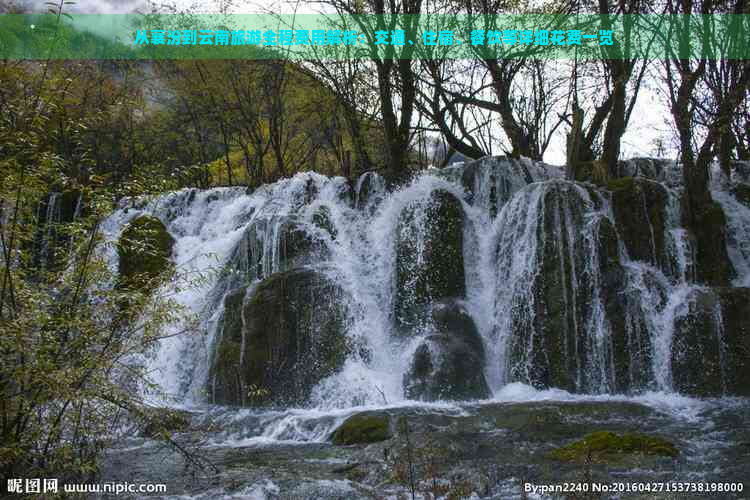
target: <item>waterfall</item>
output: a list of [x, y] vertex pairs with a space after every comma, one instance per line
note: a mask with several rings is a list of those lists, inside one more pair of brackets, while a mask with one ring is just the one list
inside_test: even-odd
[[734, 284], [737, 286], [750, 287], [750, 207], [740, 202], [732, 193], [722, 190], [712, 190], [712, 195], [715, 200], [720, 203], [727, 217], [728, 231], [728, 253], [737, 274]]
[[41, 268], [46, 268], [51, 262], [56, 243], [57, 227], [61, 220], [61, 198], [60, 193], [54, 192], [48, 196], [46, 203], [46, 208], [44, 216], [38, 218], [44, 225], [40, 240], [39, 260]]
[[[662, 182], [646, 188], [660, 190], [655, 198], [637, 190], [644, 233], [648, 262], [633, 257], [626, 242], [642, 241], [625, 235], [605, 189], [563, 180], [563, 169], [529, 161], [489, 158], [465, 165], [424, 171], [403, 187], [390, 191], [382, 177], [371, 172], [361, 176], [352, 189], [346, 180], [306, 172], [251, 191], [242, 188], [186, 189], [150, 199], [122, 201], [117, 211], [103, 223], [104, 240], [114, 243], [127, 223], [144, 213], [160, 219], [175, 240], [172, 258], [180, 275], [202, 275], [200, 283], [190, 286], [162, 285], [175, 299], [199, 318], [199, 331], [163, 339], [144, 362], [161, 389], [174, 401], [201, 403], [212, 380], [217, 350], [232, 328], [241, 328], [240, 366], [247, 365], [246, 308], [258, 286], [287, 271], [307, 268], [335, 285], [343, 314], [349, 351], [340, 367], [314, 384], [305, 405], [322, 408], [391, 404], [405, 399], [404, 381], [421, 346], [440, 335], [429, 315], [431, 303], [451, 299], [468, 313], [481, 340], [484, 377], [493, 395], [512, 382], [586, 393], [636, 393], [652, 389], [673, 390], [670, 363], [675, 322], [689, 314], [688, 298], [696, 289], [691, 233], [681, 225], [679, 206], [680, 190], [671, 163], [635, 162], [626, 166], [634, 176], [652, 175]], [[438, 290], [424, 275], [435, 255], [449, 255], [440, 236], [446, 228], [430, 226], [446, 206], [454, 207], [461, 227], [459, 268], [442, 270], [461, 278], [454, 290]], [[730, 256], [740, 275], [735, 285], [750, 285], [750, 210], [725, 191], [713, 192], [728, 214]], [[226, 300], [241, 292], [239, 326], [230, 326]], [[651, 220], [653, 199], [664, 199], [663, 215]], [[115, 245], [107, 246], [108, 265], [117, 270]], [[165, 335], [178, 334], [186, 324], [169, 324]], [[405, 321], [398, 315], [406, 306], [416, 319]]]

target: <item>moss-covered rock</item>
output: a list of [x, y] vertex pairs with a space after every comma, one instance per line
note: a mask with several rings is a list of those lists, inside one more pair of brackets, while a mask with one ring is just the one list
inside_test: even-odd
[[221, 336], [216, 345], [212, 365], [209, 390], [215, 403], [248, 406], [275, 404], [281, 405], [304, 404], [316, 383], [340, 369], [352, 347], [346, 334], [347, 316], [345, 301], [341, 300], [342, 290], [322, 273], [307, 268], [299, 268], [270, 276], [248, 292], [243, 288], [227, 295], [221, 327]]
[[629, 287], [626, 277], [626, 272], [620, 263], [617, 234], [614, 226], [609, 219], [604, 218], [600, 222], [598, 230], [598, 251], [600, 279], [600, 290], [611, 334], [612, 350], [612, 363], [614, 378], [612, 390], [618, 393], [632, 393], [649, 387], [653, 380], [651, 335], [640, 307], [640, 289]]
[[701, 282], [713, 286], [722, 286], [729, 285], [735, 274], [734, 269], [727, 253], [726, 242], [726, 217], [720, 204], [712, 201], [699, 209], [695, 215], [695, 221], [691, 228], [695, 237], [696, 247], [695, 255], [696, 277]]
[[447, 298], [458, 298], [466, 296], [463, 251], [464, 215], [461, 201], [450, 192], [443, 190], [434, 190], [427, 201], [405, 208], [401, 214], [396, 236], [396, 277], [395, 318], [400, 331], [408, 331], [423, 322], [429, 314], [428, 306], [434, 302]]
[[454, 301], [449, 301], [433, 305], [432, 318], [437, 334], [429, 335], [416, 350], [410, 370], [404, 377], [404, 389], [408, 398], [427, 401], [444, 400], [469, 400], [486, 398], [491, 395], [482, 370], [485, 361], [484, 350], [480, 336], [473, 321], [461, 305]]
[[679, 392], [697, 396], [750, 395], [750, 301], [750, 289], [722, 287], [696, 290], [687, 298], [688, 312], [675, 320], [671, 359], [672, 376], [674, 387]]
[[618, 230], [624, 242], [631, 259], [643, 261], [667, 270], [670, 266], [665, 250], [665, 241], [664, 236], [667, 196], [667, 192], [661, 184], [641, 178], [626, 177], [610, 181], [607, 186], [611, 193], [612, 208]]
[[674, 388], [681, 393], [699, 396], [719, 395], [723, 393], [725, 367], [722, 362], [722, 352], [721, 327], [717, 322], [720, 312], [720, 304], [717, 295], [709, 290], [697, 290], [687, 298], [688, 310], [686, 314], [678, 317], [675, 321], [671, 355], [671, 365]]
[[721, 305], [724, 340], [726, 347], [726, 392], [731, 395], [750, 396], [750, 288], [734, 288], [724, 287], [716, 289]]
[[[529, 289], [523, 284], [523, 294], [514, 299], [514, 306], [511, 310], [513, 330], [509, 345], [510, 379], [523, 382], [539, 388], [556, 387], [575, 392], [600, 391], [599, 381], [588, 375], [597, 373], [591, 365], [591, 350], [597, 348], [586, 331], [587, 320], [595, 313], [597, 301], [593, 293], [602, 287], [593, 280], [598, 274], [591, 256], [597, 242], [587, 234], [590, 229], [590, 217], [596, 206], [584, 186], [566, 181], [550, 181], [533, 187], [542, 191], [538, 204], [544, 209], [537, 210], [535, 257], [534, 269], [529, 276]], [[616, 247], [616, 240], [605, 243]]]
[[672, 174], [678, 173], [681, 180], [681, 169], [677, 167], [674, 160], [668, 160], [656, 158], [641, 157], [638, 157], [618, 162], [618, 174], [622, 177], [641, 177], [660, 182], [665, 182], [670, 183]]
[[331, 437], [332, 444], [339, 445], [366, 444], [387, 440], [391, 437], [390, 422], [390, 417], [386, 415], [367, 413], [356, 414], [346, 419], [334, 432]]
[[176, 432], [183, 432], [188, 429], [191, 423], [191, 414], [185, 411], [168, 408], [150, 408], [144, 415], [144, 424], [141, 433], [144, 437], [156, 437], [160, 435], [169, 435]]
[[679, 451], [672, 442], [660, 437], [632, 433], [618, 434], [608, 431], [599, 431], [590, 434], [583, 439], [566, 446], [558, 448], [548, 453], [548, 457], [562, 461], [580, 463], [590, 461], [594, 463], [605, 463], [617, 461], [625, 455], [639, 454], [644, 455], [661, 456], [675, 458], [679, 455]]
[[461, 167], [461, 183], [467, 195], [467, 201], [475, 207], [488, 210], [490, 217], [494, 219], [502, 207], [512, 196], [516, 192], [526, 185], [535, 181], [525, 161], [503, 156], [496, 157], [486, 157], [468, 163]]
[[174, 244], [174, 240], [160, 220], [150, 216], [140, 216], [129, 223], [123, 230], [117, 243], [117, 250], [119, 258], [119, 282], [120, 286], [131, 288], [140, 288], [152, 286], [156, 278], [172, 270], [171, 254]]

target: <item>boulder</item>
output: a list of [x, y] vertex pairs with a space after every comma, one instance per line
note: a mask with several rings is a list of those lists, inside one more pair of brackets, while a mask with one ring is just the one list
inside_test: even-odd
[[461, 167], [461, 183], [472, 205], [488, 210], [490, 217], [494, 218], [502, 207], [512, 196], [516, 192], [525, 186], [540, 179], [533, 176], [529, 169], [529, 164], [523, 161], [506, 157], [487, 157], [466, 164]]
[[[522, 382], [539, 388], [556, 387], [575, 392], [597, 392], [605, 388], [599, 375], [607, 370], [597, 371], [590, 363], [601, 355], [592, 351], [597, 348], [588, 332], [589, 321], [599, 313], [596, 293], [602, 288], [595, 278], [600, 275], [596, 265], [597, 239], [591, 219], [596, 209], [596, 201], [585, 186], [567, 181], [550, 181], [529, 186], [523, 193], [525, 197], [511, 201], [508, 225], [509, 234], [503, 240], [522, 241], [527, 254], [520, 263], [515, 256], [516, 246], [503, 243], [498, 260], [503, 267], [526, 267], [520, 277], [509, 276], [513, 283], [500, 283], [498, 293], [510, 316], [511, 329], [508, 348], [508, 380]], [[610, 231], [603, 243], [612, 249], [616, 248], [615, 234]], [[617, 269], [616, 252], [604, 258], [605, 264]], [[512, 290], [508, 299], [508, 286]], [[611, 228], [605, 224], [605, 232]]]
[[666, 207], [668, 196], [665, 188], [661, 184], [642, 178], [627, 177], [610, 181], [607, 186], [611, 194], [612, 209], [617, 227], [631, 259], [643, 261], [665, 270], [669, 269], [669, 258], [665, 249], [665, 227]]
[[347, 418], [334, 432], [331, 437], [331, 442], [336, 445], [367, 444], [386, 440], [391, 437], [390, 423], [390, 419], [389, 415], [370, 413], [360, 413]]
[[321, 380], [340, 369], [352, 347], [346, 334], [347, 313], [342, 290], [321, 272], [308, 268], [299, 268], [272, 275], [256, 285], [227, 294], [224, 303], [225, 307], [220, 327], [221, 334], [214, 351], [209, 388], [214, 403], [246, 406], [269, 405], [300, 405], [306, 402], [314, 386]]
[[443, 400], [464, 400], [483, 399], [489, 397], [490, 393], [483, 371], [485, 362], [484, 349], [481, 338], [472, 319], [457, 301], [448, 301], [435, 304], [432, 309], [432, 319], [436, 333], [427, 336], [417, 349], [410, 369], [404, 379], [404, 387], [406, 396], [411, 399], [428, 401]]
[[750, 288], [739, 288], [719, 287], [694, 290], [688, 298], [688, 312], [675, 320], [671, 357], [672, 378], [674, 389], [682, 393], [697, 396], [750, 395], [750, 300]]
[[696, 275], [698, 281], [713, 286], [724, 286], [730, 284], [735, 275], [735, 271], [727, 253], [726, 236], [726, 217], [720, 204], [716, 202], [711, 202], [702, 207], [695, 215], [695, 222], [690, 228], [695, 237], [696, 247], [695, 255]]
[[124, 228], [117, 243], [117, 250], [119, 258], [119, 285], [126, 288], [136, 288], [153, 287], [155, 278], [172, 270], [172, 264], [170, 260], [174, 244], [174, 240], [160, 220], [154, 217], [145, 215], [136, 218]]
[[429, 313], [429, 305], [444, 298], [462, 298], [466, 293], [463, 255], [464, 213], [460, 200], [450, 192], [438, 189], [432, 192], [428, 200], [406, 207], [401, 213], [396, 236], [396, 274], [395, 317], [398, 329], [403, 334], [423, 324]]
[[598, 228], [598, 253], [600, 280], [599, 287], [610, 331], [613, 374], [613, 385], [610, 389], [617, 393], [631, 393], [650, 388], [653, 381], [651, 336], [641, 306], [641, 290], [628, 286], [627, 274], [620, 262], [618, 246], [618, 237], [614, 226], [608, 218], [602, 218]]

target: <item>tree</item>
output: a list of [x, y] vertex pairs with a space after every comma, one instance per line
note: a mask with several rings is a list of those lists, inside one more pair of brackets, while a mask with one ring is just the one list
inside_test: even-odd
[[[566, 120], [571, 127], [568, 144], [568, 166], [573, 177], [581, 166], [594, 164], [594, 170], [601, 177], [615, 178], [619, 176], [618, 165], [621, 149], [621, 140], [626, 130], [640, 90], [643, 79], [649, 64], [649, 59], [638, 52], [633, 42], [635, 27], [631, 16], [642, 13], [644, 7], [640, 0], [598, 0], [596, 7], [599, 23], [593, 29], [614, 30], [621, 27], [622, 33], [612, 39], [612, 45], [599, 45], [600, 59], [584, 63], [574, 60], [571, 68], [572, 78], [570, 105], [570, 119]], [[595, 103], [587, 108], [582, 103], [590, 100]], [[652, 42], [648, 42], [642, 50], [649, 51]], [[590, 89], [594, 89], [592, 99], [583, 96], [590, 96]], [[586, 121], [586, 114], [591, 117]], [[585, 9], [586, 5], [578, 4]]]
[[[386, 168], [390, 178], [395, 180], [403, 178], [408, 171], [409, 153], [413, 135], [412, 127], [415, 114], [417, 91], [417, 80], [414, 68], [416, 63], [412, 60], [417, 45], [406, 43], [400, 47], [392, 44], [376, 44], [377, 32], [386, 33], [389, 37], [394, 30], [403, 30], [406, 40], [416, 40], [422, 4], [422, 0], [405, 0], [401, 2], [390, 0], [325, 0], [340, 15], [353, 16], [360, 33], [365, 36], [368, 56], [375, 68], [379, 106], [379, 117], [382, 122], [385, 141]], [[363, 14], [374, 14], [367, 17]]]
[[[727, 284], [733, 273], [726, 254], [725, 235], [725, 219], [720, 207], [713, 202], [709, 187], [710, 165], [717, 152], [727, 155], [728, 145], [734, 142], [731, 132], [735, 112], [741, 105], [750, 85], [750, 60], [711, 61], [711, 46], [714, 42], [714, 19], [710, 15], [726, 8], [733, 12], [743, 12], [745, 0], [738, 0], [730, 5], [716, 3], [711, 0], [675, 0], [667, 3], [665, 13], [683, 16], [670, 26], [679, 41], [678, 54], [667, 44], [668, 54], [664, 61], [664, 76], [670, 108], [679, 141], [685, 188], [683, 211], [687, 224], [696, 234], [697, 253], [696, 257], [701, 279], [710, 284]], [[695, 51], [692, 45], [695, 32], [702, 36], [698, 38], [708, 42]], [[705, 127], [702, 138], [695, 132], [699, 115]], [[726, 77], [719, 77], [722, 68], [727, 68]], [[704, 93], [703, 88], [711, 89]]]

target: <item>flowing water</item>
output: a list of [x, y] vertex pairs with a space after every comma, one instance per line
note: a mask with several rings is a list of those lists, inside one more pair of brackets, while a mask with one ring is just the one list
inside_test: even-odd
[[[199, 331], [164, 339], [144, 361], [161, 392], [147, 395], [154, 404], [175, 406], [197, 412], [196, 420], [217, 423], [222, 432], [213, 432], [201, 446], [208, 448], [278, 447], [324, 442], [346, 417], [358, 411], [403, 409], [468, 418], [498, 404], [549, 402], [636, 402], [670, 418], [673, 426], [693, 425], [692, 457], [706, 457], [726, 435], [718, 436], [711, 446], [700, 443], [698, 427], [714, 424], [704, 416], [732, 400], [731, 408], [743, 408], [743, 399], [701, 401], [677, 394], [673, 386], [671, 363], [676, 320], [689, 314], [695, 273], [689, 232], [681, 226], [679, 207], [680, 184], [667, 166], [652, 175], [667, 193], [663, 259], [655, 245], [657, 228], [649, 227], [653, 246], [649, 261], [631, 259], [619, 229], [606, 191], [562, 180], [562, 169], [530, 162], [487, 159], [467, 165], [426, 171], [402, 188], [390, 192], [378, 174], [368, 173], [352, 186], [342, 179], [306, 172], [250, 192], [243, 188], [177, 191], [149, 200], [126, 200], [103, 225], [104, 238], [113, 244], [126, 224], [143, 213], [159, 217], [175, 240], [173, 259], [180, 274], [205, 278], [190, 286], [163, 285], [176, 300], [199, 318]], [[277, 272], [299, 265], [313, 265], [343, 289], [348, 321], [347, 336], [371, 354], [352, 353], [338, 372], [318, 382], [303, 407], [266, 410], [211, 407], [206, 397], [214, 351], [222, 336], [223, 297], [243, 284], [251, 287]], [[484, 375], [492, 395], [487, 401], [470, 403], [409, 401], [404, 394], [404, 380], [416, 350], [427, 331], [405, 337], [396, 333], [394, 310], [396, 297], [399, 224], [406, 209], [413, 215], [407, 231], [414, 248], [413, 267], [422, 267], [430, 243], [426, 219], [435, 191], [447, 192], [459, 199], [463, 213], [464, 306], [476, 325], [485, 350]], [[712, 194], [725, 210], [728, 223], [728, 253], [737, 272], [734, 286], [750, 286], [750, 209], [718, 185]], [[550, 351], [538, 348], [546, 332], [545, 300], [539, 289], [560, 299], [559, 328], [567, 390], [537, 388], [540, 353], [549, 357]], [[616, 255], [622, 267], [622, 312], [615, 318], [606, 297], [611, 285], [602, 269], [606, 260], [600, 241], [604, 225], [617, 229]], [[303, 261], [291, 262], [284, 255], [290, 220], [323, 250]], [[241, 498], [277, 498], [280, 487], [269, 479], [256, 479], [234, 492]], [[629, 374], [616, 372], [615, 322], [622, 322], [629, 353]], [[357, 497], [349, 481], [326, 482], [342, 498]], [[110, 266], [117, 267], [115, 245], [106, 246]], [[185, 324], [172, 324], [166, 334], [182, 332]], [[199, 494], [208, 497], [227, 491], [205, 489]], [[630, 389], [621, 393], [625, 377]], [[544, 282], [554, 275], [554, 286]]]

